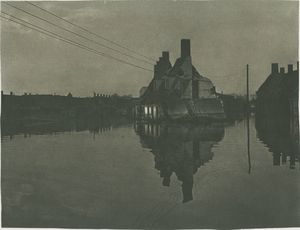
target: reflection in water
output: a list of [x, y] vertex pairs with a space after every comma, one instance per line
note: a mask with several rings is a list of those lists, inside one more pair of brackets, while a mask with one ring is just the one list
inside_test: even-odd
[[1, 133], [1, 138], [3, 141], [3, 137], [8, 136], [12, 140], [14, 137], [14, 135], [23, 134], [25, 138], [29, 137], [33, 134], [41, 135], [46, 134], [55, 135], [61, 132], [72, 132], [74, 131], [79, 132], [88, 130], [95, 135], [96, 133], [100, 133], [108, 131], [126, 126], [131, 126], [133, 120], [124, 118], [115, 119], [99, 119], [101, 118], [96, 116], [92, 116], [87, 118], [81, 119], [73, 119], [61, 121], [57, 120], [40, 118], [27, 118], [20, 120], [12, 119], [8, 119], [2, 120]]
[[291, 117], [288, 119], [277, 116], [269, 116], [261, 117], [257, 116], [255, 125], [259, 139], [269, 148], [269, 151], [273, 153], [273, 164], [278, 166], [281, 164], [286, 164], [289, 156], [290, 164], [290, 169], [295, 169], [295, 162], [299, 162], [299, 125], [297, 117]]
[[248, 172], [250, 175], [251, 171], [251, 167], [250, 152], [250, 126], [249, 113], [247, 113], [247, 147], [248, 163]]
[[193, 200], [192, 187], [193, 189], [193, 175], [197, 172], [198, 168], [211, 160], [214, 155], [211, 149], [214, 144], [222, 140], [224, 136], [224, 127], [220, 124], [213, 124], [209, 126], [202, 125], [182, 124], [135, 124], [135, 131], [140, 137], [142, 147], [152, 149], [153, 154], [154, 154], [155, 168], [160, 171], [160, 177], [163, 178], [162, 186], [170, 186], [171, 176], [173, 172], [182, 183], [183, 203]]
[[[133, 131], [129, 121], [121, 120], [112, 123], [91, 118], [81, 121], [71, 120], [59, 126], [35, 125], [31, 129], [23, 129], [28, 137], [23, 139], [24, 133], [17, 135], [11, 142], [8, 135], [15, 133], [6, 128], [2, 149], [2, 223], [5, 227], [50, 228], [126, 229], [198, 229], [230, 229], [292, 227], [299, 226], [299, 204], [294, 200], [299, 200], [299, 172], [283, 167], [275, 169], [272, 165], [273, 158], [268, 151], [280, 148], [281, 156], [274, 155], [274, 163], [287, 162], [297, 166], [297, 151], [291, 154], [298, 137], [297, 119], [283, 124], [269, 119], [262, 120], [258, 116], [256, 120], [259, 137], [269, 146], [266, 148], [254, 135], [253, 118], [250, 119], [251, 149], [251, 175], [244, 169], [248, 164], [247, 154], [246, 121], [231, 123], [225, 127], [221, 124], [201, 125], [163, 124], [135, 124]], [[58, 130], [80, 130], [85, 128], [85, 132], [62, 133]], [[35, 132], [45, 133], [47, 135], [35, 135]], [[51, 131], [60, 132], [55, 134], [48, 135]], [[96, 132], [97, 139], [92, 138]], [[180, 201], [189, 202], [182, 205]], [[157, 169], [161, 177], [155, 173]], [[218, 148], [213, 147], [218, 142]], [[140, 143], [147, 150], [143, 150]]]

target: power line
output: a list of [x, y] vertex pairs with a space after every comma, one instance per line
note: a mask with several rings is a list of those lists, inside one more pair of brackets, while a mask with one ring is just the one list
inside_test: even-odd
[[35, 7], [56, 17], [68, 23], [89, 33], [113, 44], [136, 54], [145, 58], [149, 59], [153, 61], [157, 61], [153, 59], [143, 55], [137, 52], [120, 45], [103, 37], [88, 30], [75, 24], [56, 15], [36, 5], [30, 2], [26, 1], [24, 1], [31, 5]]
[[[41, 33], [47, 35], [51, 37], [65, 42], [80, 48], [85, 50], [110, 59], [121, 62], [122, 63], [130, 65], [147, 71], [153, 72], [153, 71], [136, 65], [122, 60], [116, 58], [109, 55], [105, 54], [86, 46], [80, 44], [69, 39], [65, 38], [50, 31], [44, 29], [40, 27], [34, 25], [23, 20], [8, 14], [2, 11], [0, 12], [3, 13], [26, 23], [30, 25], [38, 28], [47, 32], [46, 33], [41, 31], [28, 26], [16, 21], [9, 18], [7, 18], [1, 15], [0, 16], [1, 17], [5, 19], [21, 25]], [[53, 34], [56, 36], [50, 35], [51, 34]], [[46, 34], [48, 33], [51, 33], [49, 34]]]
[[236, 81], [242, 79], [241, 76], [243, 75], [242, 71], [240, 74], [236, 75], [233, 76], [228, 78], [218, 79], [210, 78], [212, 82], [213, 81], [214, 83], [218, 83], [229, 82]]
[[246, 70], [244, 66], [243, 69], [242, 69], [239, 71], [231, 74], [220, 76], [207, 75], [203, 75], [206, 77], [211, 78], [224, 78], [232, 76], [236, 76], [237, 75], [245, 70]]
[[244, 78], [240, 78], [244, 75], [241, 73], [240, 74], [234, 77], [226, 79], [212, 80], [213, 82], [218, 84], [221, 83], [236, 81], [242, 80]]
[[214, 81], [221, 82], [231, 81], [234, 80], [239, 79], [242, 75], [242, 73], [240, 73], [240, 74], [229, 78], [219, 79], [214, 79]]
[[132, 56], [121, 52], [112, 48], [109, 47], [97, 42], [85, 37], [74, 32], [57, 25], [42, 18], [28, 12], [24, 10], [14, 6], [5, 2], [4, 3], [23, 12], [29, 15], [52, 25], [66, 31], [82, 38], [99, 45], [108, 49], [112, 50], [121, 54], [132, 58], [148, 64], [150, 65], [154, 65], [153, 64], [148, 62]]
[[239, 75], [231, 78], [225, 79], [212, 80], [215, 82], [221, 83], [224, 82], [229, 82], [236, 81], [242, 79], [244, 78], [242, 78], [243, 74], [241, 74]]

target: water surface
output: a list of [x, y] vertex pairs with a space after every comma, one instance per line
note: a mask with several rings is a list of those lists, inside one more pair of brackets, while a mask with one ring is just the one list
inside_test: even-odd
[[251, 228], [300, 227], [300, 202], [299, 135], [293, 128], [293, 122], [286, 128], [274, 129], [271, 121], [256, 120], [252, 117], [250, 121], [249, 149], [248, 150], [247, 120], [206, 125], [170, 124], [137, 124], [132, 121], [120, 120], [117, 124], [88, 121], [82, 123], [72, 122], [65, 124], [29, 124], [27, 128], [12, 132], [4, 132], [2, 138], [2, 227], [77, 228], [165, 228], [169, 229], [180, 228]]

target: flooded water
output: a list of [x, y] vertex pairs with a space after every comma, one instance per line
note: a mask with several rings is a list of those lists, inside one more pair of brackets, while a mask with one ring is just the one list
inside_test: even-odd
[[2, 227], [75, 228], [133, 228], [137, 229], [222, 228], [251, 228], [300, 227], [300, 192], [299, 145], [298, 123], [291, 121], [280, 126], [277, 121], [251, 118], [249, 124], [249, 136], [247, 130], [247, 120], [206, 125], [170, 124], [138, 124], [132, 121], [121, 120], [117, 123], [102, 124], [97, 122], [69, 123], [65, 125], [53, 123], [41, 125], [30, 124], [20, 131], [2, 131]]

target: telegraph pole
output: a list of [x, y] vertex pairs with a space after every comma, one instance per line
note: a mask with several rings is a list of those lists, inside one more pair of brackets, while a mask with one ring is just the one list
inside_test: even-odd
[[249, 66], [247, 63], [246, 68], [247, 66], [247, 113], [249, 113]]
[[247, 142], [248, 158], [248, 172], [250, 175], [251, 171], [251, 167], [250, 154], [250, 134], [249, 115], [250, 111], [249, 106], [249, 66], [247, 63], [247, 98], [246, 106], [247, 126]]

